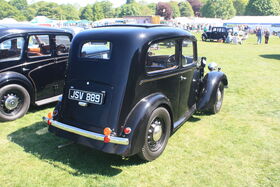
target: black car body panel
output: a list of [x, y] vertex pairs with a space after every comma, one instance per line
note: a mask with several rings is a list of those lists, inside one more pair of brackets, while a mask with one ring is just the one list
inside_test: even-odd
[[[72, 42], [67, 71], [64, 91], [62, 100], [56, 107], [53, 118], [44, 118], [49, 124], [56, 123], [57, 125], [50, 125], [49, 130], [57, 135], [71, 139], [77, 142], [105, 152], [128, 156], [138, 153], [143, 146], [146, 133], [147, 122], [154, 110], [160, 107], [165, 108], [168, 112], [172, 121], [171, 132], [173, 132], [196, 111], [196, 105], [198, 101], [203, 84], [203, 79], [204, 65], [200, 65], [197, 54], [196, 38], [186, 31], [165, 26], [129, 25], [116, 25], [114, 26], [102, 27], [80, 33], [76, 35]], [[175, 55], [169, 55], [167, 63], [175, 61], [177, 65], [161, 70], [152, 70], [148, 72], [147, 67], [158, 68], [160, 65], [145, 65], [151, 53], [149, 48], [161, 48], [162, 43], [167, 45], [174, 50]], [[107, 41], [111, 43], [111, 53], [109, 59], [97, 59], [85, 58], [82, 52], [83, 46], [90, 42], [90, 46], [93, 42], [107, 43], [103, 41]], [[82, 133], [88, 133], [93, 132], [98, 134], [103, 137], [103, 131], [108, 126], [112, 131], [112, 137], [119, 137], [129, 140], [129, 145], [122, 145], [111, 143], [106, 143], [88, 138], [71, 132], [78, 130]], [[83, 95], [88, 93], [98, 93], [103, 94], [104, 100], [102, 104], [94, 104], [84, 100]], [[187, 41], [194, 47], [190, 47], [192, 55], [190, 62], [188, 58], [182, 55], [183, 40]], [[131, 130], [130, 134], [124, 134], [124, 131], [128, 126]], [[162, 56], [157, 56], [153, 60], [155, 63]], [[70, 90], [76, 90], [80, 95], [73, 94]], [[73, 130], [61, 130], [69, 128]], [[58, 127], [62, 124], [63, 128]], [[172, 40], [174, 43], [168, 42]]]
[[[34, 102], [61, 94], [63, 89], [64, 79], [64, 73], [68, 56], [69, 54], [57, 55], [54, 47], [54, 36], [67, 36], [72, 40], [72, 35], [69, 33], [62, 30], [46, 27], [34, 26], [30, 25], [12, 24], [7, 24], [3, 25], [0, 25], [0, 43], [4, 41], [18, 37], [22, 37], [24, 41], [21, 58], [16, 60], [12, 60], [0, 62], [0, 75], [5, 74], [9, 71], [9, 79], [23, 79], [20, 81], [29, 85], [31, 81], [32, 87], [30, 91], [34, 97], [32, 99]], [[28, 40], [31, 35], [46, 35], [50, 36], [50, 55], [46, 56], [31, 58], [27, 57]], [[19, 77], [18, 74], [23, 75]]]

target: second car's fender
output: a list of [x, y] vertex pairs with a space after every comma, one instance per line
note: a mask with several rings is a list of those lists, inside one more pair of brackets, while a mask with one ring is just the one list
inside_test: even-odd
[[10, 84], [18, 84], [24, 87], [29, 93], [32, 99], [34, 95], [34, 89], [32, 83], [23, 75], [19, 73], [15, 72], [2, 72], [4, 73], [0, 73], [0, 87]]
[[138, 153], [142, 147], [144, 143], [144, 140], [146, 128], [147, 123], [151, 114], [157, 107], [162, 106], [166, 108], [169, 112], [172, 121], [172, 116], [171, 105], [169, 100], [166, 96], [161, 93], [155, 93], [144, 98], [138, 102], [129, 114], [126, 120], [125, 127], [130, 127], [132, 130], [130, 135], [129, 133], [130, 145], [130, 150], [128, 154], [131, 155]]
[[197, 108], [199, 111], [203, 111], [207, 110], [214, 104], [216, 97], [216, 95], [215, 95], [217, 91], [219, 83], [221, 82], [225, 85], [223, 86], [228, 86], [228, 81], [226, 76], [223, 72], [217, 71], [212, 71], [208, 73], [207, 73], [204, 78], [203, 81], [203, 85], [202, 87], [200, 96], [197, 104]]

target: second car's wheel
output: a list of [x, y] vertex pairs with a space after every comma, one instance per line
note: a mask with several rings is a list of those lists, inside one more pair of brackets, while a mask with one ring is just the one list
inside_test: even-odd
[[151, 161], [155, 159], [161, 155], [165, 148], [167, 144], [170, 134], [171, 125], [171, 121], [169, 113], [164, 107], [159, 107], [153, 111], [148, 121], [146, 128], [144, 143], [144, 144], [141, 150], [138, 154], [138, 156], [142, 159], [147, 161]]
[[223, 101], [224, 91], [224, 86], [222, 82], [220, 82], [218, 86], [218, 88], [216, 94], [215, 102], [211, 108], [210, 107], [210, 111], [213, 115], [214, 114], [218, 113], [221, 109]]
[[21, 117], [26, 114], [29, 108], [30, 104], [30, 96], [27, 90], [23, 87], [19, 85], [15, 84], [10, 84], [12, 85], [7, 85], [1, 88], [0, 89], [0, 121], [11, 121]]

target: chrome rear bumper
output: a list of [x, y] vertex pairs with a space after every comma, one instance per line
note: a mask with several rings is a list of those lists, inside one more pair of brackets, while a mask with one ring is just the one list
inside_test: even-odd
[[[52, 119], [46, 118], [48, 117], [43, 117], [43, 120], [49, 124], [51, 126], [53, 126], [62, 130], [79, 135], [85, 137], [103, 142], [104, 140], [105, 135], [89, 131], [85, 130], [75, 127], [59, 122]], [[118, 137], [110, 136], [110, 142], [108, 143], [111, 143], [123, 145], [128, 145], [129, 143], [129, 142], [128, 138], [122, 138]]]

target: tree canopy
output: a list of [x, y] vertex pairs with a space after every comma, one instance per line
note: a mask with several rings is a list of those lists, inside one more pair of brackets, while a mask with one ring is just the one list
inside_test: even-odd
[[187, 1], [179, 3], [179, 8], [181, 16], [184, 17], [194, 16], [194, 13], [192, 8], [189, 2]]
[[217, 18], [228, 19], [234, 16], [235, 16], [236, 12], [235, 8], [234, 8], [232, 0], [208, 0], [206, 4], [203, 6], [202, 10], [202, 14], [204, 17]]
[[250, 0], [246, 8], [246, 15], [257, 16], [263, 16], [276, 15], [280, 15], [280, 8], [279, 1], [275, 0]]
[[171, 5], [168, 3], [159, 2], [156, 7], [156, 15], [162, 16], [163, 17], [167, 20], [171, 19], [172, 17], [173, 12], [172, 11]]

